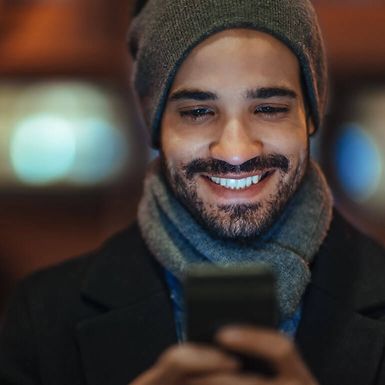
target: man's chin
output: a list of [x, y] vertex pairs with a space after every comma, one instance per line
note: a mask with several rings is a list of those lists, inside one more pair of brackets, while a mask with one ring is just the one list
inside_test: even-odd
[[266, 232], [272, 225], [278, 216], [278, 212], [265, 212], [259, 203], [254, 204], [244, 204], [220, 206], [215, 213], [205, 209], [201, 212], [195, 212], [194, 216], [204, 229], [209, 232], [212, 237], [220, 239], [243, 241], [251, 240], [257, 238]]

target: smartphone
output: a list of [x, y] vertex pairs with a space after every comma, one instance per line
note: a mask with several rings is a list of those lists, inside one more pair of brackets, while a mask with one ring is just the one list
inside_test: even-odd
[[[271, 270], [262, 264], [253, 264], [240, 267], [229, 267], [223, 268], [210, 265], [196, 266], [189, 270], [184, 281], [184, 297], [186, 308], [186, 330], [188, 340], [199, 343], [214, 343], [214, 336], [217, 330], [226, 325], [253, 325], [258, 327], [277, 328], [278, 316], [276, 299], [275, 278]], [[274, 374], [274, 369], [266, 362], [243, 356], [242, 359], [245, 370], [261, 373], [270, 376]]]

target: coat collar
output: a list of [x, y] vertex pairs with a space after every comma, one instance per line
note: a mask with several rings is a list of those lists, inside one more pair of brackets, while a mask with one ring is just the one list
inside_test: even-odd
[[339, 213], [335, 211], [330, 231], [314, 261], [312, 268], [312, 284], [327, 293], [334, 298], [343, 302], [357, 312], [370, 315], [371, 308], [385, 307], [385, 279], [381, 272], [385, 272], [385, 250], [372, 240], [359, 232], [344, 220]]
[[96, 255], [88, 269], [84, 278], [81, 290], [83, 297], [109, 309], [118, 308], [128, 306], [159, 292], [167, 290], [163, 275], [163, 270], [150, 254], [141, 236], [136, 222], [128, 229], [116, 235], [106, 243]]
[[88, 268], [82, 287], [82, 294], [85, 301], [98, 309], [94, 317], [86, 319], [77, 325], [77, 338], [87, 385], [111, 385], [128, 383], [153, 364], [158, 357], [167, 347], [176, 342], [176, 337], [172, 307], [163, 275], [163, 271], [150, 255], [143, 242], [138, 228], [135, 224], [130, 229], [116, 236], [102, 248]]
[[304, 310], [296, 339], [299, 347], [308, 364], [321, 383], [332, 385], [341, 385], [345, 384], [366, 385], [376, 383], [376, 374], [379, 370], [385, 343], [385, 330], [384, 323], [376, 319], [378, 312], [385, 316], [385, 281], [381, 272], [385, 271], [385, 258], [384, 251], [372, 241], [360, 234], [335, 213], [330, 232], [312, 266], [312, 280], [304, 299]]

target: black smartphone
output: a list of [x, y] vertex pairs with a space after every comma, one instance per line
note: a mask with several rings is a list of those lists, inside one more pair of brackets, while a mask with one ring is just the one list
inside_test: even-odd
[[[186, 309], [186, 329], [188, 341], [201, 343], [214, 343], [214, 335], [219, 328], [226, 325], [252, 325], [261, 327], [276, 328], [278, 319], [274, 273], [263, 264], [254, 264], [240, 267], [228, 267], [224, 268], [208, 265], [194, 267], [189, 270], [184, 281], [184, 293]], [[269, 363], [250, 357], [242, 356], [245, 370], [257, 372], [269, 376], [274, 375], [274, 370]]]

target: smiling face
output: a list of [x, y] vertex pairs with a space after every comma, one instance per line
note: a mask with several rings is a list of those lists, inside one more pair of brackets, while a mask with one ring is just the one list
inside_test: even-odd
[[308, 127], [301, 85], [299, 64], [294, 54], [283, 44], [269, 35], [252, 30], [238, 29], [226, 31], [213, 35], [195, 48], [180, 67], [172, 86], [162, 120], [161, 135], [161, 159], [166, 177], [171, 188], [177, 197], [200, 223], [216, 236], [226, 238], [247, 238], [259, 235], [273, 223], [301, 182], [308, 162]]

